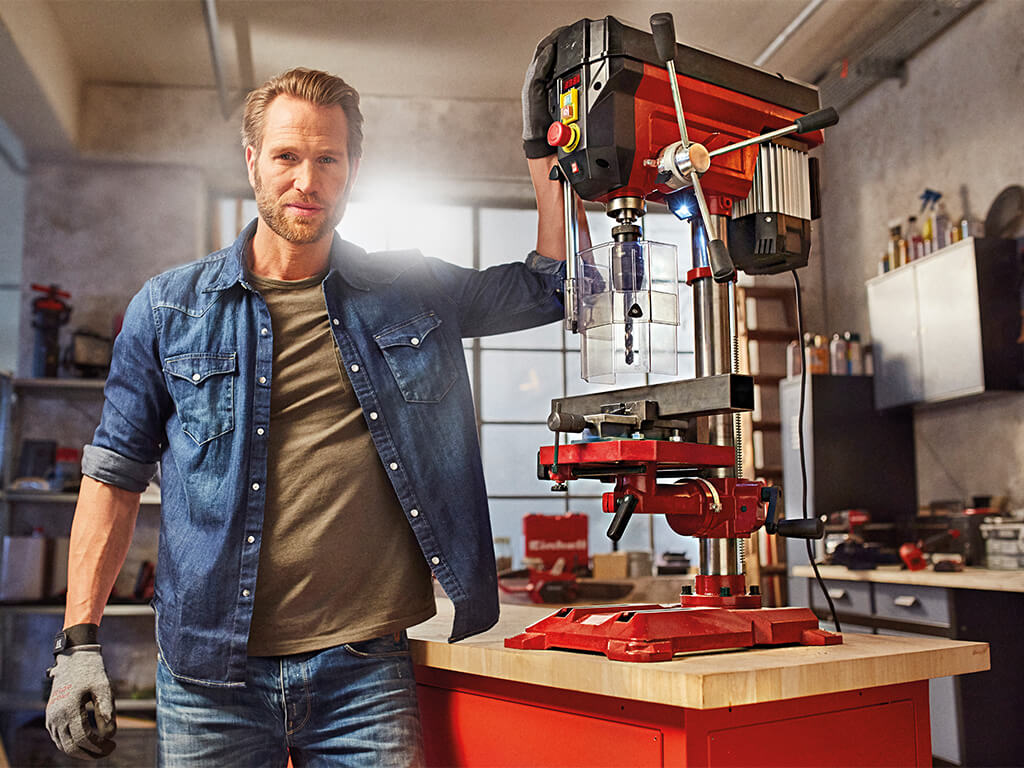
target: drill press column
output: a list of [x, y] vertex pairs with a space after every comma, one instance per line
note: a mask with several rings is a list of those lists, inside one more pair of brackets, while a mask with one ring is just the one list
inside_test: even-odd
[[[696, 347], [695, 352], [695, 375], [701, 377], [734, 372], [735, 322], [734, 287], [732, 282], [722, 283], [714, 282], [709, 271], [693, 280], [693, 306]], [[702, 539], [700, 543], [698, 574], [720, 576], [743, 575], [744, 567], [741, 541], [736, 539]], [[732, 447], [736, 452], [736, 463], [735, 467], [710, 470], [716, 477], [738, 477], [742, 459], [740, 440], [734, 416], [726, 413], [698, 419], [698, 438], [701, 442]], [[728, 216], [712, 215], [710, 221], [713, 230], [708, 237], [700, 217], [691, 218], [693, 260], [694, 268], [698, 270], [709, 266], [708, 243], [710, 239], [721, 238], [726, 244]]]

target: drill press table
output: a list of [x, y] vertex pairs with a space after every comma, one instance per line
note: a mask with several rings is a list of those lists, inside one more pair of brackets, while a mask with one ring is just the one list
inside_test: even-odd
[[832, 765], [836, 766], [931, 765], [927, 679], [987, 670], [988, 644], [935, 638], [846, 635], [842, 645], [779, 647], [687, 654], [667, 662], [639, 663], [610, 661], [602, 656], [576, 652], [511, 650], [502, 641], [553, 611], [549, 606], [503, 605], [499, 624], [487, 633], [456, 644], [447, 643], [453, 608], [447, 599], [438, 599], [438, 616], [409, 631], [419, 690], [428, 764], [449, 766], [598, 765], [621, 766]]

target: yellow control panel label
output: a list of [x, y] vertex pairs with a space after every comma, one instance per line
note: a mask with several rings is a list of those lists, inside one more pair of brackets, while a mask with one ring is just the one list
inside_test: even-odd
[[571, 88], [560, 95], [560, 118], [562, 123], [566, 124], [575, 123], [578, 119], [578, 88]]

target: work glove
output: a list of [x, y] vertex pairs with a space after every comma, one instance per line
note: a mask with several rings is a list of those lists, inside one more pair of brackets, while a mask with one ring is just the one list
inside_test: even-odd
[[[69, 756], [84, 759], [104, 757], [113, 751], [115, 744], [112, 738], [116, 732], [116, 721], [113, 695], [102, 658], [100, 645], [85, 644], [72, 647], [55, 657], [55, 665], [46, 671], [53, 681], [52, 689], [46, 710], [46, 726], [55, 745]], [[91, 699], [94, 705], [93, 717], [86, 711], [86, 703]]]
[[547, 143], [547, 132], [553, 120], [548, 107], [548, 92], [555, 61], [555, 45], [558, 36], [566, 27], [560, 27], [542, 40], [537, 47], [532, 61], [526, 73], [522, 93], [523, 125], [523, 144], [526, 157], [531, 159], [545, 157], [555, 153], [556, 149]]

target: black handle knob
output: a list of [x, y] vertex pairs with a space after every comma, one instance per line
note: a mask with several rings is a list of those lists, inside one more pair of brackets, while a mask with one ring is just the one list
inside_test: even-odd
[[735, 268], [727, 247], [724, 241], [720, 239], [714, 239], [709, 242], [709, 260], [712, 273], [715, 282], [722, 283], [732, 280], [735, 274]]
[[621, 498], [617, 504], [613, 519], [606, 533], [607, 537], [614, 542], [618, 542], [623, 534], [628, 523], [639, 500], [637, 497], [630, 494]]
[[797, 127], [797, 133], [801, 134], [822, 129], [837, 124], [839, 120], [838, 114], [834, 107], [828, 107], [808, 114], [796, 119], [794, 123]]
[[661, 62], [666, 63], [675, 59], [676, 41], [673, 18], [671, 13], [664, 12], [653, 14], [650, 18], [650, 24], [658, 58]]
[[549, 429], [554, 432], [564, 432], [577, 433], [582, 432], [587, 428], [588, 424], [584, 416], [578, 414], [563, 412], [552, 412], [547, 419], [547, 424]]
[[821, 539], [824, 535], [825, 527], [823, 519], [817, 517], [805, 519], [784, 519], [776, 522], [777, 535], [790, 538]]
[[765, 522], [764, 526], [767, 533], [774, 534], [777, 532], [776, 523], [776, 518], [778, 503], [781, 495], [779, 486], [768, 486], [761, 488], [760, 501], [767, 504]]

